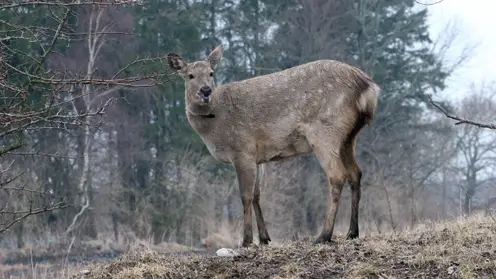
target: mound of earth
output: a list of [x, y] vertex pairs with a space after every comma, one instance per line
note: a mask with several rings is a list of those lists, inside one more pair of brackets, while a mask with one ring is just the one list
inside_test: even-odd
[[310, 241], [276, 244], [265, 247], [254, 247], [237, 250], [238, 255], [230, 257], [219, 257], [214, 254], [181, 256], [177, 255], [164, 256], [154, 252], [133, 252], [123, 256], [112, 262], [96, 263], [91, 264], [71, 277], [75, 279], [92, 279], [171, 278], [353, 278], [496, 278], [496, 221], [490, 218], [478, 217], [467, 220], [462, 220], [441, 224], [424, 225], [416, 230], [396, 234], [366, 237], [354, 240], [346, 240], [341, 237], [336, 237], [334, 242], [329, 245], [314, 245]]

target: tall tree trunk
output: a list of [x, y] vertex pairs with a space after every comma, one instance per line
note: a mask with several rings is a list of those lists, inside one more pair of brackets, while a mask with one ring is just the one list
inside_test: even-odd
[[132, 211], [133, 212], [135, 208], [135, 199], [136, 201], [134, 190], [133, 181], [132, 158], [129, 153], [129, 147], [131, 143], [129, 135], [128, 136], [124, 127], [124, 124], [120, 123], [117, 128], [116, 142], [118, 161], [117, 163], [119, 176], [123, 191], [123, 205], [127, 210], [127, 218], [122, 219], [130, 221]]
[[465, 192], [463, 204], [463, 212], [465, 216], [467, 216], [471, 214], [471, 207], [472, 199], [475, 193], [475, 189], [477, 184], [477, 174], [475, 170], [475, 167], [470, 167], [468, 171], [467, 180], [467, 186]]
[[24, 222], [20, 222], [15, 225], [15, 227], [14, 231], [16, 238], [16, 240], [17, 248], [20, 249], [24, 248], [25, 245], [23, 237], [24, 237]]
[[[98, 237], [98, 232], [96, 226], [95, 217], [95, 213], [93, 208], [89, 206], [86, 216], [86, 220], [84, 228], [84, 234], [88, 237], [95, 239]], [[94, 205], [94, 192], [91, 179], [88, 179], [87, 186], [88, 195], [89, 203], [90, 205]], [[88, 173], [89, 177], [91, 177], [91, 169]]]
[[463, 212], [465, 216], [467, 216], [471, 214], [471, 206], [473, 195], [472, 191], [468, 190], [465, 193], [463, 204]]
[[442, 217], [444, 221], [447, 217], [446, 200], [446, 194], [447, 196], [446, 189], [446, 170], [447, 169], [443, 168], [443, 172], [442, 187]]

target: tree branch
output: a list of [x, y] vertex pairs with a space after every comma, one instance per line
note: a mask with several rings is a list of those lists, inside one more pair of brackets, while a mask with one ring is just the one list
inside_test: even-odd
[[[19, 217], [15, 218], [12, 221], [8, 222], [1, 227], [0, 228], [0, 234], [4, 233], [16, 224], [21, 222], [27, 218], [31, 216], [52, 211], [69, 207], [70, 206], [62, 202], [59, 202], [52, 206], [43, 207], [34, 209], [31, 209], [31, 208], [27, 211], [21, 212], [22, 213], [24, 214]], [[1, 212], [2, 214], [9, 213], [15, 214], [20, 212]]]
[[16, 8], [24, 6], [35, 6], [33, 5], [42, 6], [61, 6], [65, 7], [78, 6], [88, 5], [89, 4], [101, 6], [110, 6], [114, 5], [133, 4], [138, 5], [139, 2], [131, 0], [124, 0], [120, 1], [116, 0], [110, 1], [97, 1], [93, 0], [83, 1], [75, 1], [71, 3], [67, 3], [60, 1], [40, 1], [26, 0], [19, 3], [15, 3], [0, 5], [0, 10]]
[[454, 125], [466, 124], [476, 126], [482, 128], [492, 129], [496, 129], [496, 125], [494, 124], [490, 124], [477, 122], [463, 118], [457, 116], [449, 113], [443, 108], [438, 104], [437, 104], [432, 100], [431, 96], [428, 96], [430, 104], [431, 104], [436, 108], [442, 112], [446, 117], [456, 121]]
[[417, 0], [415, 0], [416, 3], [421, 5], [428, 6], [435, 5], [440, 3], [444, 1], [445, 0], [438, 0], [437, 2], [429, 3], [424, 3], [420, 2]]

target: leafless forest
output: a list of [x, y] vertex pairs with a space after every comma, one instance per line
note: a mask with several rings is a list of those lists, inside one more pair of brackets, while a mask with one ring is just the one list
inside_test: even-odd
[[[331, 0], [246, 0], [94, 1], [4, 1], [0, 5], [0, 252], [63, 243], [65, 253], [89, 242], [107, 247], [175, 243], [196, 248], [217, 239], [236, 245], [241, 235], [242, 211], [234, 169], [212, 158], [199, 138], [187, 123], [184, 108], [183, 82], [169, 73], [165, 54], [173, 50], [190, 60], [203, 59], [217, 44], [223, 44], [225, 51], [217, 73], [217, 83], [226, 83], [280, 70], [317, 59], [337, 59], [359, 67], [380, 83], [382, 93], [374, 123], [361, 132], [357, 145], [358, 161], [363, 171], [362, 196], [359, 215], [361, 235], [400, 231], [426, 221], [439, 221], [481, 212], [489, 214], [496, 205], [496, 134], [494, 130], [496, 84], [473, 84], [463, 100], [441, 99], [435, 94], [445, 88], [446, 81], [477, 50], [469, 45], [454, 59], [446, 57], [446, 52], [459, 37], [455, 26], [448, 25], [440, 38], [432, 38], [428, 32], [426, 7], [411, 0]], [[273, 241], [294, 240], [316, 235], [325, 216], [327, 185], [323, 171], [312, 155], [268, 164], [261, 189], [261, 205]], [[337, 233], [346, 233], [350, 211], [349, 188], [345, 186], [338, 214]]]

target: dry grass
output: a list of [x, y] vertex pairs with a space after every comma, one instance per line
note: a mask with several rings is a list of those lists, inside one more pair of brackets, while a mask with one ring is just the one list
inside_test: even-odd
[[[167, 243], [153, 244], [148, 241], [139, 239], [132, 235], [122, 233], [122, 236], [119, 242], [115, 242], [112, 238], [104, 234], [100, 234], [98, 239], [76, 242], [71, 245], [71, 239], [59, 238], [55, 241], [50, 243], [44, 242], [34, 245], [27, 245], [22, 249], [0, 249], [0, 278], [16, 279], [19, 278], [27, 279], [64, 278], [70, 278], [68, 273], [72, 270], [79, 270], [78, 265], [89, 258], [106, 259], [112, 258], [131, 250], [148, 250], [160, 253], [178, 253], [195, 251], [190, 247], [174, 243]], [[204, 251], [204, 249], [199, 249], [199, 251]]]
[[153, 244], [147, 240], [140, 239], [135, 236], [128, 233], [121, 233], [121, 239], [117, 243], [112, 237], [107, 234], [100, 234], [98, 239], [93, 240], [75, 241], [73, 244], [72, 239], [61, 237], [56, 240], [49, 243], [42, 243], [34, 245], [27, 245], [21, 249], [12, 248], [8, 249], [0, 249], [0, 265], [3, 263], [27, 263], [32, 261], [36, 262], [42, 259], [48, 260], [52, 259], [54, 260], [67, 259], [73, 261], [81, 261], [89, 256], [100, 257], [110, 257], [114, 255], [118, 255], [130, 250], [143, 249], [156, 251], [160, 253], [179, 252], [183, 252], [192, 251], [191, 247], [174, 243], [165, 243]]
[[76, 265], [65, 265], [61, 264], [41, 263], [29, 265], [20, 264], [12, 265], [0, 265], [0, 278], [13, 279], [56, 279], [69, 278], [74, 270], [81, 269]]
[[134, 252], [121, 257], [117, 261], [91, 264], [86, 269], [90, 272], [86, 275], [74, 274], [72, 279], [95, 279], [112, 278], [119, 279], [142, 278], [314, 278], [496, 278], [496, 220], [478, 216], [471, 219], [439, 224], [424, 225], [415, 230], [394, 235], [380, 236], [372, 236], [351, 241], [338, 237], [332, 245], [314, 245], [309, 242], [283, 243], [266, 247], [254, 247], [247, 249], [239, 249], [240, 255], [232, 258], [221, 258], [212, 254], [183, 256], [175, 255], [162, 256], [154, 252]]

